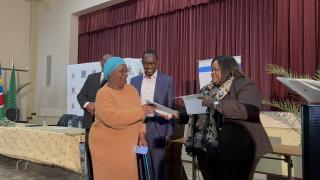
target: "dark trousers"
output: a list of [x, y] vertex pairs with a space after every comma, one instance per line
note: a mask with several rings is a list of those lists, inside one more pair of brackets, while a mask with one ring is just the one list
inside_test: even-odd
[[85, 145], [86, 155], [86, 159], [87, 175], [87, 179], [90, 180], [94, 180], [93, 172], [92, 163], [91, 155], [89, 147], [89, 140], [88, 142], [89, 137], [89, 133], [90, 129], [86, 129], [85, 134]]
[[208, 161], [208, 156], [206, 152], [201, 150], [195, 150], [195, 154], [197, 158], [197, 161], [199, 169], [202, 175], [204, 180], [208, 180], [213, 178], [209, 177], [211, 176], [210, 169]]
[[232, 124], [229, 126], [224, 128], [224, 132], [221, 133], [220, 139], [220, 143], [219, 148], [220, 152], [215, 154], [209, 154], [203, 151], [196, 152], [199, 168], [205, 180], [249, 180], [252, 176], [252, 170], [256, 164], [255, 153], [255, 145], [250, 134], [242, 127], [237, 125]]

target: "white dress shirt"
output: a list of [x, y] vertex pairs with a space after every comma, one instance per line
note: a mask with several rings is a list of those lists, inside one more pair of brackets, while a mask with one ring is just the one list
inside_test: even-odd
[[146, 104], [147, 100], [152, 101], [153, 101], [154, 97], [156, 81], [157, 75], [157, 71], [150, 77], [152, 78], [147, 77], [144, 73], [141, 88], [141, 104]]
[[104, 77], [104, 73], [102, 72], [101, 71], [100, 82], [101, 83], [103, 81]]

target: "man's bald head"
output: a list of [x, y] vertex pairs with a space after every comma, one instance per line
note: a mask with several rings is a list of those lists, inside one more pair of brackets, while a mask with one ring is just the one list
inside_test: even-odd
[[104, 54], [100, 60], [100, 62], [102, 69], [103, 69], [105, 62], [113, 56], [110, 54], [105, 54], [105, 56]]

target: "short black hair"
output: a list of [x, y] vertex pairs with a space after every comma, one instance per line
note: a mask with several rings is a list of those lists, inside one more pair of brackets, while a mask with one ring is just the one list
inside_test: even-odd
[[146, 55], [149, 54], [153, 55], [154, 57], [155, 55], [156, 60], [158, 60], [158, 56], [156, 51], [154, 50], [148, 49], [150, 50], [147, 50], [143, 53], [142, 58]]
[[217, 61], [220, 67], [221, 71], [221, 83], [223, 83], [231, 77], [233, 76], [233, 77], [237, 79], [239, 78], [243, 78], [245, 77], [241, 70], [238, 63], [236, 61], [233, 56], [227, 55], [222, 55], [214, 58], [211, 64], [212, 67], [213, 62]]

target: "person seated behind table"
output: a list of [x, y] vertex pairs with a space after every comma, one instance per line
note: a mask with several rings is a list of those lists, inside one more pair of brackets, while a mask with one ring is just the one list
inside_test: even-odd
[[132, 86], [126, 84], [126, 79], [128, 75], [126, 63], [121, 58], [117, 57], [111, 57], [106, 63], [103, 68], [104, 76], [108, 81], [98, 92], [96, 96], [95, 115], [95, 120], [90, 131], [89, 140], [89, 144], [93, 162], [94, 180], [116, 179], [119, 180], [138, 179], [138, 173], [135, 149], [138, 143], [140, 144], [145, 143], [146, 139], [139, 139], [139, 132], [145, 132], [145, 125], [143, 124], [143, 120], [146, 115], [154, 112], [154, 107], [147, 105], [140, 105], [140, 100], [137, 90]]

